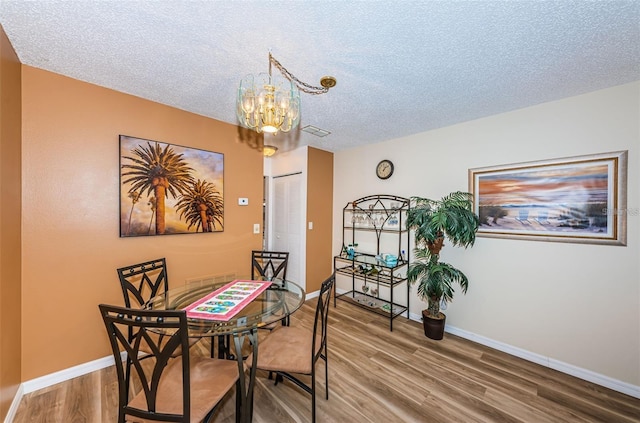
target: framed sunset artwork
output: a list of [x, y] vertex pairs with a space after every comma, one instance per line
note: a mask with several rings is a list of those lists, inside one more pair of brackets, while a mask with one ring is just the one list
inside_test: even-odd
[[627, 150], [609, 153], [469, 169], [469, 187], [474, 199], [474, 210], [481, 220], [477, 235], [483, 237], [509, 238], [546, 241], [626, 245], [626, 196]]

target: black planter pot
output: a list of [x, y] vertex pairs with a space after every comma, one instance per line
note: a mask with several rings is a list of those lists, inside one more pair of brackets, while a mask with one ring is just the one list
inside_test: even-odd
[[439, 313], [443, 318], [434, 318], [428, 314], [427, 310], [423, 310], [422, 312], [424, 332], [426, 337], [435, 340], [439, 340], [443, 339], [446, 317], [443, 313]]

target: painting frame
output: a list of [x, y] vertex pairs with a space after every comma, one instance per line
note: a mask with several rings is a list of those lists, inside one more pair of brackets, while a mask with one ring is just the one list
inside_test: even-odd
[[119, 135], [119, 233], [121, 238], [198, 233], [215, 233], [224, 231], [224, 154], [165, 142], [124, 135]]
[[627, 246], [627, 172], [628, 150], [604, 153], [468, 169], [469, 190], [472, 194], [474, 211], [481, 218], [477, 233], [477, 237], [500, 238], [558, 242]]

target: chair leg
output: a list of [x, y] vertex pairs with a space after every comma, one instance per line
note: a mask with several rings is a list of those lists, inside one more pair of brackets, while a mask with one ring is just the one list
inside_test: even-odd
[[326, 396], [326, 400], [330, 399], [329, 398], [328, 377], [328, 360], [325, 354], [325, 378]]
[[224, 344], [222, 351], [223, 352], [219, 352], [219, 359], [230, 359], [231, 353], [231, 340], [230, 335], [225, 335], [223, 336], [219, 336], [219, 339], [222, 344]]
[[[278, 384], [279, 382], [283, 382], [284, 380], [284, 379], [281, 373], [275, 372], [275, 381], [274, 386]], [[271, 372], [270, 373], [271, 375]]]
[[216, 358], [215, 348], [216, 342], [217, 337], [218, 350], [217, 357], [219, 359], [223, 359], [227, 358], [228, 354], [227, 347], [228, 343], [225, 339], [225, 335], [221, 335], [215, 336], [210, 337], [211, 343], [211, 350], [210, 354], [211, 358]]
[[211, 358], [216, 358], [215, 349], [216, 338], [217, 338], [218, 348], [217, 359], [225, 359], [234, 360], [235, 356], [230, 352], [230, 335], [219, 335], [211, 337]]
[[325, 377], [326, 397], [327, 401], [329, 398], [329, 390], [328, 383], [329, 385], [328, 378], [328, 350], [326, 342], [325, 341], [324, 350], [325, 371]]
[[311, 378], [311, 384], [312, 406], [312, 423], [316, 423], [316, 395], [315, 384], [316, 386], [315, 379], [315, 369], [312, 369]]
[[[236, 383], [236, 419], [236, 423], [241, 423], [242, 397], [240, 382], [238, 380]], [[240, 376], [243, 377], [243, 375]]]

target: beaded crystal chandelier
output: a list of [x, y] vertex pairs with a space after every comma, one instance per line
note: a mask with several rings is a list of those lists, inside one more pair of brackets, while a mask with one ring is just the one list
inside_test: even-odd
[[[285, 68], [269, 53], [269, 74], [261, 73], [256, 76], [250, 74], [242, 79], [238, 88], [237, 109], [237, 116], [242, 126], [254, 130], [259, 133], [270, 133], [274, 135], [280, 131], [288, 132], [299, 124], [300, 116], [300, 91], [310, 94], [317, 95], [325, 93], [332, 87], [336, 86], [336, 78], [329, 76], [322, 77], [320, 82], [321, 87], [312, 86], [299, 80]], [[281, 75], [272, 75], [272, 64], [280, 71]]]

